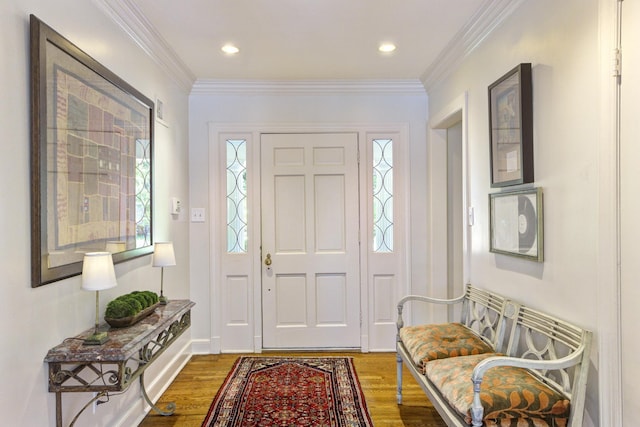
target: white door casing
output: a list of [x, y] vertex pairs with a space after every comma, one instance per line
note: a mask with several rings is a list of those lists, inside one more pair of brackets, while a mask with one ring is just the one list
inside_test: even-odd
[[[429, 126], [430, 216], [430, 227], [431, 232], [429, 256], [430, 288], [427, 292], [434, 297], [450, 298], [461, 294], [465, 284], [470, 282], [471, 241], [474, 230], [474, 209], [469, 198], [470, 190], [468, 167], [468, 151], [467, 128], [468, 96], [466, 92], [455, 99], [442, 110], [430, 118]], [[454, 312], [443, 306], [430, 311], [430, 316], [426, 321], [437, 322], [455, 318]], [[451, 144], [456, 145], [456, 156], [460, 156], [453, 166], [449, 164]], [[455, 194], [451, 194], [449, 186], [455, 182]], [[451, 166], [455, 167], [453, 171], [447, 170]], [[438, 167], [444, 164], [448, 167]], [[456, 210], [455, 214], [449, 210]]]
[[330, 134], [311, 133], [307, 134], [261, 134], [262, 293], [263, 327], [263, 348], [360, 348], [360, 281], [359, 248], [358, 139], [355, 133]]
[[[360, 323], [358, 347], [363, 351], [394, 351], [395, 345], [396, 301], [411, 290], [410, 275], [411, 244], [410, 231], [409, 167], [408, 128], [406, 124], [286, 124], [282, 125], [264, 124], [223, 124], [211, 122], [209, 126], [209, 157], [210, 173], [209, 177], [211, 224], [208, 232], [211, 252], [210, 275], [210, 295], [211, 335], [209, 347], [211, 353], [259, 352], [263, 349], [263, 325], [261, 276], [264, 265], [261, 261], [261, 236], [262, 220], [260, 216], [261, 197], [260, 148], [261, 134], [346, 133], [356, 135], [359, 148], [359, 204], [356, 216], [360, 217], [359, 302]], [[395, 250], [391, 253], [375, 253], [372, 249], [372, 173], [371, 141], [380, 138], [391, 138], [394, 142], [394, 220]], [[246, 140], [247, 155], [247, 232], [248, 244], [246, 253], [228, 253], [227, 248], [227, 191], [226, 148], [227, 140]], [[337, 348], [337, 343], [331, 343], [330, 347]], [[263, 255], [269, 253], [265, 247]]]

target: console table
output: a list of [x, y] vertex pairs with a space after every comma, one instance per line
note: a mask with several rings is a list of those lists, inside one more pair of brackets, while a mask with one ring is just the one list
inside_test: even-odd
[[132, 326], [121, 328], [111, 328], [106, 324], [100, 326], [101, 330], [108, 330], [109, 340], [101, 345], [84, 345], [83, 340], [94, 332], [94, 327], [74, 337], [68, 338], [48, 352], [44, 360], [49, 366], [49, 391], [56, 393], [56, 427], [62, 427], [62, 392], [93, 392], [97, 394], [78, 412], [69, 425], [73, 425], [80, 414], [92, 404], [105, 403], [101, 398], [108, 397], [109, 393], [125, 391], [134, 380], [139, 379], [143, 396], [152, 409], [163, 415], [171, 415], [175, 409], [175, 404], [169, 404], [164, 412], [158, 408], [149, 400], [144, 383], [144, 370], [191, 325], [191, 308], [196, 304], [188, 300], [174, 300], [165, 305], [159, 305], [152, 314]]

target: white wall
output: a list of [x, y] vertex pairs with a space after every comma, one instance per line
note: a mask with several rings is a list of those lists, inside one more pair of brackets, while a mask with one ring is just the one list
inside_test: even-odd
[[[212, 215], [208, 208], [210, 204], [209, 171], [209, 123], [280, 125], [332, 124], [345, 126], [355, 123], [377, 124], [381, 125], [399, 123], [408, 125], [409, 135], [411, 186], [411, 228], [415, 237], [412, 241], [411, 279], [417, 293], [423, 288], [426, 271], [426, 263], [422, 255], [426, 249], [425, 240], [426, 224], [425, 185], [426, 181], [425, 152], [426, 94], [378, 93], [338, 93], [332, 92], [312, 94], [276, 93], [269, 91], [251, 93], [241, 92], [226, 94], [195, 90], [190, 97], [190, 162], [191, 202], [193, 207], [207, 207], [207, 221], [203, 223], [193, 223], [191, 230], [191, 275], [192, 281], [191, 296], [194, 301], [204, 307], [210, 299], [211, 287], [215, 285], [210, 277], [211, 255], [209, 248], [210, 227]], [[209, 327], [211, 316], [216, 316], [215, 307], [212, 313], [198, 312], [193, 330], [194, 338], [202, 344], [199, 351], [207, 351], [217, 331], [211, 331]]]
[[[184, 218], [172, 219], [169, 214], [169, 197], [178, 196], [188, 206], [187, 96], [90, 0], [3, 0], [0, 5], [0, 91], [2, 98], [0, 105], [0, 185], [0, 236], [0, 267], [3, 277], [0, 293], [0, 362], [3, 372], [0, 388], [0, 411], [3, 425], [22, 426], [55, 426], [55, 395], [48, 392], [47, 366], [43, 361], [48, 349], [92, 326], [95, 318], [95, 294], [81, 290], [79, 276], [33, 289], [30, 284], [30, 147], [29, 13], [35, 15], [151, 99], [162, 98], [169, 127], [156, 126], [155, 197], [154, 238], [174, 240], [178, 265], [165, 271], [165, 293], [172, 298], [189, 298], [189, 268], [188, 224]], [[147, 256], [115, 266], [119, 286], [101, 293], [101, 312], [110, 299], [137, 289], [158, 290], [160, 270], [149, 267], [151, 257]], [[95, 416], [89, 410], [79, 417], [76, 426], [114, 426], [121, 417], [131, 417], [123, 424], [132, 425], [132, 419], [144, 412], [137, 385], [133, 384], [128, 394], [112, 397], [110, 403], [98, 407]], [[166, 377], [157, 384], [152, 384], [150, 393], [153, 397], [180, 360], [173, 358], [190, 341], [188, 332], [148, 371], [147, 382], [151, 384], [159, 373]], [[63, 396], [64, 419], [66, 424], [91, 397], [87, 392]], [[170, 369], [166, 373], [162, 368], [162, 364]]]
[[640, 364], [637, 356], [640, 352], [640, 343], [638, 339], [638, 325], [640, 325], [640, 313], [637, 306], [640, 301], [640, 287], [638, 281], [640, 270], [638, 243], [640, 229], [637, 217], [640, 207], [639, 195], [640, 187], [640, 147], [638, 143], [640, 136], [640, 122], [638, 118], [638, 99], [640, 99], [640, 81], [637, 77], [640, 70], [640, 56], [638, 50], [634, 48], [640, 38], [639, 28], [637, 24], [640, 20], [640, 8], [638, 2], [623, 2], [623, 16], [622, 29], [623, 34], [622, 45], [624, 57], [622, 73], [622, 124], [621, 147], [621, 213], [622, 223], [621, 243], [622, 253], [621, 286], [622, 358], [623, 421], [625, 426], [631, 426], [637, 423], [640, 418], [640, 385], [637, 380], [640, 376]]
[[[597, 0], [537, 0], [524, 2], [516, 12], [487, 38], [447, 79], [429, 90], [429, 111], [436, 115], [466, 91], [468, 95], [468, 163], [469, 205], [475, 209], [475, 224], [471, 229], [471, 253], [469, 271], [471, 283], [500, 293], [598, 332], [598, 276], [599, 254], [598, 218], [600, 93], [599, 18]], [[487, 87], [520, 62], [531, 62], [533, 67], [535, 185], [544, 188], [544, 264], [489, 253], [488, 194], [499, 190], [490, 188], [488, 112]], [[586, 409], [585, 425], [597, 425], [599, 421], [598, 358], [598, 345], [596, 332]]]
[[[169, 127], [156, 126], [155, 201], [155, 238], [175, 241], [178, 265], [165, 272], [165, 291], [171, 298], [190, 298], [198, 304], [193, 311], [191, 334], [206, 344], [211, 337], [210, 282], [209, 222], [188, 225], [186, 217], [189, 207], [209, 207], [208, 123], [350, 123], [354, 122], [409, 123], [411, 152], [412, 290], [426, 292], [428, 234], [426, 149], [426, 98], [403, 95], [321, 94], [310, 96], [261, 94], [251, 95], [193, 95], [188, 99], [94, 3], [82, 0], [5, 0], [0, 2], [0, 92], [4, 96], [0, 108], [0, 176], [7, 185], [0, 186], [2, 207], [0, 215], [0, 263], [5, 278], [0, 293], [0, 360], [4, 369], [0, 400], [4, 424], [26, 426], [54, 425], [54, 395], [47, 392], [47, 373], [43, 358], [49, 348], [91, 326], [93, 319], [93, 295], [80, 290], [79, 277], [32, 289], [30, 285], [29, 59], [28, 14], [33, 13], [150, 98], [162, 98]], [[602, 64], [599, 42], [598, 0], [528, 1], [472, 53], [448, 79], [429, 90], [429, 111], [435, 115], [467, 91], [470, 204], [475, 208], [476, 220], [472, 228], [469, 273], [471, 282], [526, 302], [596, 331], [584, 425], [597, 425], [605, 390], [599, 389], [598, 375], [611, 360], [599, 360], [598, 345], [603, 339], [598, 281], [603, 256], [598, 226], [602, 221], [598, 200], [608, 196], [601, 192], [603, 179], [616, 173], [599, 163], [601, 124], [599, 89]], [[545, 264], [538, 264], [488, 253], [487, 195], [490, 191], [487, 104], [487, 86], [518, 62], [533, 62], [536, 184], [545, 188]], [[110, 298], [144, 286], [152, 289], [159, 280], [159, 272], [149, 267], [149, 256], [116, 266], [119, 287], [102, 293], [102, 309]], [[136, 384], [128, 393], [100, 406], [95, 414], [83, 413], [76, 426], [114, 426], [123, 412], [142, 413]], [[90, 396], [81, 394], [62, 398], [67, 422]], [[626, 320], [637, 323], [632, 311], [636, 301], [632, 274], [625, 288]], [[168, 215], [169, 197], [181, 197], [186, 212], [175, 220]], [[629, 386], [624, 397], [630, 419], [637, 411], [637, 393]], [[625, 352], [637, 353], [633, 325], [625, 330]], [[173, 361], [174, 353], [189, 341], [186, 335], [162, 360]], [[628, 379], [637, 378], [637, 363], [627, 359]], [[147, 377], [150, 382], [156, 373], [168, 374], [155, 366]], [[630, 140], [639, 134], [633, 129]]]

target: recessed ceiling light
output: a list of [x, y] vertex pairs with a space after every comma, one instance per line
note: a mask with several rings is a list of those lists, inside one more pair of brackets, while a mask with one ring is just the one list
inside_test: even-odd
[[393, 52], [396, 48], [397, 47], [393, 44], [391, 43], [383, 43], [379, 46], [378, 50], [383, 53], [388, 53]]
[[236, 46], [229, 44], [225, 45], [220, 49], [225, 53], [228, 54], [235, 54], [239, 52], [239, 48], [236, 47]]

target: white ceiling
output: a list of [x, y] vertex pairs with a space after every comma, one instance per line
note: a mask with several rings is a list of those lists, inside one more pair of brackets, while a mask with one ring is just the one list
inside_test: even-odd
[[[137, 18], [129, 22], [129, 32], [140, 32], [140, 26], [144, 26], [144, 34], [155, 39], [148, 44], [161, 47], [174, 66], [186, 72], [192, 79], [313, 80], [421, 79], [454, 40], [462, 38], [488, 13], [496, 17], [510, 0], [183, 0], [118, 0], [125, 10]], [[231, 57], [221, 52], [222, 45], [230, 42], [240, 47], [240, 54]], [[391, 54], [380, 54], [377, 49], [379, 44], [389, 41], [397, 45], [397, 50]], [[114, 4], [117, 0], [102, 0], [107, 4]]]

